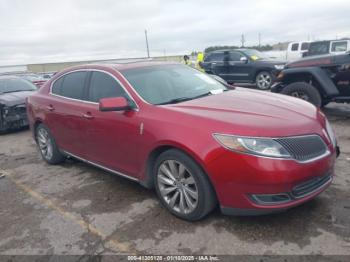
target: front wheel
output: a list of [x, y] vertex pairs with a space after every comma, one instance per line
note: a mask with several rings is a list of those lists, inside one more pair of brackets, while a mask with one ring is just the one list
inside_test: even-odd
[[35, 137], [41, 154], [43, 158], [47, 163], [52, 164], [58, 164], [64, 161], [64, 157], [59, 150], [54, 139], [49, 130], [45, 125], [41, 124], [39, 124], [35, 132]]
[[319, 92], [318, 91], [315, 87], [307, 83], [303, 82], [298, 82], [287, 85], [284, 89], [283, 89], [281, 93], [287, 95], [299, 98], [309, 102], [313, 104], [317, 107], [321, 107], [322, 103], [322, 99]]
[[267, 90], [271, 87], [272, 83], [272, 76], [270, 72], [264, 71], [259, 73], [258, 73], [256, 77], [256, 86], [261, 90]]
[[155, 187], [159, 198], [162, 204], [174, 215], [183, 219], [191, 221], [199, 220], [209, 213], [215, 207], [216, 201], [215, 193], [206, 175], [198, 165], [198, 164], [185, 154], [178, 150], [173, 149], [165, 152], [160, 155], [157, 160], [154, 168], [155, 178]]

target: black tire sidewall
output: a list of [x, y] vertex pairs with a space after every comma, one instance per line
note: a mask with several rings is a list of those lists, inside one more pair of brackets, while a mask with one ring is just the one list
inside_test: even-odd
[[64, 157], [60, 151], [56, 143], [54, 138], [51, 133], [48, 127], [47, 128], [44, 124], [40, 124], [36, 127], [35, 132], [35, 139], [38, 145], [37, 136], [37, 134], [40, 129], [45, 129], [49, 135], [52, 144], [53, 150], [53, 154], [51, 158], [52, 159], [47, 159], [42, 153], [40, 149], [39, 150], [40, 153], [43, 159], [48, 163], [52, 165], [58, 164], [64, 161]]
[[[159, 199], [163, 206], [170, 212], [176, 216], [183, 219], [190, 221], [194, 221], [199, 220], [209, 213], [214, 207], [216, 202], [215, 194], [209, 181], [206, 175], [197, 163], [184, 153], [180, 151], [175, 149], [171, 149], [161, 154], [156, 161], [153, 169], [154, 179], [154, 185]], [[195, 180], [197, 186], [198, 192], [198, 202], [197, 206], [194, 211], [188, 214], [182, 214], [170, 208], [163, 198], [159, 190], [158, 183], [158, 178], [157, 173], [160, 165], [167, 160], [174, 160], [179, 162], [185, 166], [191, 173]]]
[[321, 107], [322, 103], [322, 99], [318, 90], [313, 86], [307, 83], [303, 82], [296, 82], [286, 86], [281, 92], [283, 94], [291, 96], [292, 93], [295, 92], [299, 92], [297, 91], [304, 92], [309, 98], [309, 100], [307, 102], [311, 103], [317, 107]]

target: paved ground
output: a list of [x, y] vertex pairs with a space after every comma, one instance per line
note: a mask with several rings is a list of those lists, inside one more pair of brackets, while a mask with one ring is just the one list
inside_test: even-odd
[[14, 254], [123, 254], [127, 253], [158, 254], [299, 254], [350, 254], [350, 106], [342, 105], [330, 105], [325, 111], [335, 128], [342, 150], [342, 154], [337, 162], [335, 181], [329, 189], [311, 202], [281, 214], [258, 217], [226, 217], [216, 211], [203, 221], [192, 223], [185, 222], [170, 215], [157, 201], [154, 193], [143, 188], [137, 184], [76, 161], [67, 161], [63, 166], [49, 166], [42, 161], [28, 130], [0, 136], [0, 168], [7, 177], [0, 179], [0, 254], [16, 255]]

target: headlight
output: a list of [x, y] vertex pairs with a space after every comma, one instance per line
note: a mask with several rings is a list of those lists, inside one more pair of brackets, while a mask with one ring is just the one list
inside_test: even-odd
[[337, 144], [336, 137], [334, 133], [333, 129], [330, 124], [328, 120], [326, 118], [326, 130], [329, 137], [333, 146], [335, 147]]
[[283, 70], [284, 69], [284, 65], [274, 65], [274, 67], [278, 70]]
[[226, 148], [234, 151], [244, 153], [257, 155], [262, 156], [281, 158], [291, 158], [291, 156], [283, 146], [277, 142], [272, 139], [266, 138], [254, 138], [234, 136], [230, 135], [214, 134], [214, 136], [219, 143]]
[[9, 112], [9, 108], [4, 106], [2, 109], [2, 111], [3, 117], [7, 116]]

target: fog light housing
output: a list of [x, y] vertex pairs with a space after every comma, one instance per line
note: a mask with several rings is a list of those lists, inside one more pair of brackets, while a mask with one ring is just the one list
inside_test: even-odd
[[278, 194], [253, 194], [251, 195], [251, 199], [256, 203], [260, 205], [273, 205], [286, 203], [292, 201], [292, 200], [288, 193], [280, 193]]

